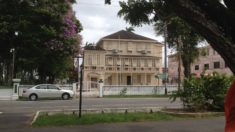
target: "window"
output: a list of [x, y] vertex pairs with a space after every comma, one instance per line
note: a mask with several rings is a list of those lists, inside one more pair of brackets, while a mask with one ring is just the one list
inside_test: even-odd
[[121, 64], [121, 59], [119, 57], [117, 60], [117, 65], [120, 66]]
[[112, 85], [112, 76], [110, 77], [108, 77], [108, 84], [111, 85]]
[[199, 65], [195, 65], [195, 70], [199, 70]]
[[141, 75], [137, 75], [137, 82], [140, 83], [141, 81]]
[[132, 61], [132, 66], [135, 67], [137, 66], [137, 61], [138, 60], [134, 59]]
[[54, 89], [58, 90], [59, 88], [55, 86], [51, 85], [48, 85], [48, 89]]
[[37, 89], [47, 89], [47, 86], [45, 85], [40, 85], [35, 88]]
[[97, 57], [98, 56], [94, 55], [92, 57], [91, 55], [92, 61], [92, 65], [97, 65], [97, 60], [98, 62]]
[[204, 70], [208, 70], [209, 68], [209, 64], [204, 64]]
[[92, 66], [92, 69], [95, 70], [96, 70], [96, 66]]
[[220, 62], [214, 62], [214, 69], [220, 68]]
[[131, 53], [133, 50], [133, 46], [132, 42], [128, 42], [127, 49], [127, 51]]
[[107, 61], [108, 65], [113, 65], [113, 59], [111, 58], [107, 58]]
[[125, 66], [128, 66], [129, 64], [129, 59], [127, 58], [123, 61], [125, 62]]
[[147, 75], [147, 83], [150, 84], [151, 82], [151, 76], [149, 75]]

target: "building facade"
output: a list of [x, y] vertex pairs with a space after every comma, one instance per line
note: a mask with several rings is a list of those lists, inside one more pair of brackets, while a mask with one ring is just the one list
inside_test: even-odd
[[162, 49], [163, 45], [155, 40], [127, 31], [122, 30], [102, 38], [93, 48], [85, 48], [84, 53], [84, 69], [83, 76], [84, 74], [83, 80], [85, 84], [85, 88], [97, 88], [97, 82], [101, 80], [104, 82], [104, 85], [160, 85], [161, 83], [155, 76], [161, 72], [162, 60]]
[[[233, 75], [231, 71], [226, 65], [226, 64], [223, 59], [212, 47], [208, 45], [209, 46], [201, 47], [199, 50], [200, 54], [198, 60], [197, 58], [191, 66], [191, 73], [198, 77], [203, 73], [207, 75], [212, 74], [210, 73], [217, 72], [221, 74], [232, 75]], [[176, 54], [175, 54], [168, 56], [168, 68], [169, 82], [172, 83], [177, 83], [179, 79], [178, 75], [179, 60]], [[184, 77], [183, 71], [184, 69], [182, 65], [181, 64], [181, 81]]]

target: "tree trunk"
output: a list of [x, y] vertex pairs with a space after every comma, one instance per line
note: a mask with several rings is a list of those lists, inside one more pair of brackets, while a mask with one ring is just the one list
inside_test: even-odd
[[190, 63], [187, 61], [189, 60], [187, 60], [182, 57], [182, 64], [184, 68], [184, 74], [185, 78], [191, 78], [191, 70]]
[[204, 1], [196, 0], [166, 0], [167, 4], [172, 5], [171, 7], [174, 11], [177, 14], [190, 25], [203, 36], [206, 38], [206, 39], [214, 49], [215, 50], [219, 53], [233, 73], [235, 74], [235, 33], [234, 35], [235, 29], [235, 13], [230, 10], [229, 10], [219, 3], [218, 1], [214, 0], [202, 0]]

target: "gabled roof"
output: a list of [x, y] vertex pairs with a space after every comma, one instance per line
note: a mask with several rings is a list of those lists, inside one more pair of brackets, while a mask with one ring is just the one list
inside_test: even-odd
[[139, 35], [129, 31], [121, 30], [119, 31], [104, 37], [99, 40], [97, 44], [98, 45], [100, 44], [102, 40], [107, 39], [115, 39], [119, 40], [118, 39], [122, 40], [124, 39], [129, 40], [127, 39], [132, 40], [144, 40], [151, 41], [155, 41], [155, 42], [160, 44], [159, 42], [153, 39]]
[[114, 33], [107, 36], [103, 37], [103, 39], [126, 39], [139, 40], [143, 40], [156, 41], [156, 40], [142, 36], [129, 31], [121, 30], [119, 31]]

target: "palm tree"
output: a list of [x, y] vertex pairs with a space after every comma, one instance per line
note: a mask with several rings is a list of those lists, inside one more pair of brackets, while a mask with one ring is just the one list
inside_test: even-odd
[[133, 27], [126, 27], [126, 29], [125, 30], [129, 32], [131, 32], [135, 31]]
[[[174, 48], [177, 52], [177, 57], [179, 61], [179, 63], [181, 63], [181, 60], [184, 68], [184, 75], [186, 78], [190, 78], [191, 76], [191, 65], [194, 61], [199, 56], [199, 52], [197, 46], [200, 41], [202, 41], [202, 37], [201, 37], [189, 26], [181, 19], [178, 17], [172, 17], [165, 21], [157, 21], [155, 24], [155, 25], [154, 29], [158, 36], [164, 34], [165, 27], [168, 29], [166, 30], [167, 34], [165, 39], [166, 39], [169, 48]], [[179, 74], [181, 71], [180, 66], [181, 64], [179, 64]], [[165, 25], [166, 23], [166, 27]]]

